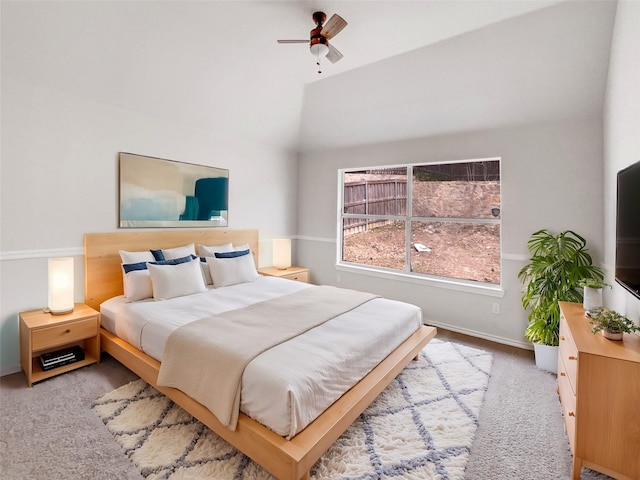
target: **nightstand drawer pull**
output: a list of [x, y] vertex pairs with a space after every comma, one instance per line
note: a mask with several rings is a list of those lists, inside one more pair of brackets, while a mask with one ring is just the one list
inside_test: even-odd
[[571, 355], [567, 358], [570, 360], [577, 360], [577, 357], [572, 355]]
[[67, 334], [71, 332], [71, 330], [70, 329], [66, 329], [65, 332]]

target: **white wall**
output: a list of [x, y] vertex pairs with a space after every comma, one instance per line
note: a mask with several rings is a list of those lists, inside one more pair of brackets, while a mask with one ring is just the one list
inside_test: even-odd
[[[557, 5], [474, 31], [314, 83], [305, 88], [301, 135], [298, 195], [298, 262], [311, 267], [313, 282], [334, 284], [365, 289], [422, 306], [426, 321], [452, 329], [515, 345], [528, 346], [523, 336], [527, 321], [520, 302], [521, 287], [516, 275], [528, 259], [526, 244], [532, 232], [545, 228], [557, 232], [571, 228], [586, 238], [596, 265], [602, 265], [604, 254], [603, 120], [602, 115], [616, 2], [563, 2]], [[481, 158], [502, 157], [502, 280], [505, 295], [501, 298], [336, 270], [337, 170], [343, 168]], [[492, 314], [494, 303], [498, 303], [500, 314]]]
[[[330, 150], [303, 154], [300, 159], [298, 193], [298, 262], [311, 268], [314, 283], [338, 284], [345, 287], [373, 291], [388, 297], [417, 304], [423, 309], [425, 321], [434, 324], [512, 345], [527, 346], [523, 337], [527, 315], [520, 305], [521, 286], [516, 275], [528, 259], [526, 244], [531, 233], [544, 227], [556, 232], [567, 229], [575, 230], [586, 238], [595, 262], [599, 264], [603, 256], [602, 137], [601, 117], [589, 118], [451, 135]], [[502, 277], [504, 297], [499, 298], [477, 294], [336, 270], [337, 170], [342, 168], [492, 157], [502, 157]], [[499, 303], [500, 314], [492, 314], [493, 303]]]
[[[640, 1], [618, 1], [612, 45], [604, 117], [604, 201], [605, 263], [609, 278], [613, 277], [613, 272], [615, 259], [616, 175], [619, 170], [640, 160], [640, 63], [637, 58], [640, 47]], [[605, 289], [605, 305], [635, 320], [640, 326], [640, 301], [615, 283], [612, 290]]]
[[[264, 76], [255, 75], [254, 43], [221, 43], [242, 19], [261, 17], [262, 6], [224, 2], [197, 2], [183, 5], [179, 2], [2, 2], [2, 98], [0, 277], [0, 374], [19, 370], [18, 312], [47, 306], [47, 257], [63, 255], [74, 255], [76, 301], [84, 300], [83, 235], [87, 232], [112, 232], [118, 230], [118, 151], [230, 169], [229, 228], [256, 228], [261, 231], [261, 264], [271, 265], [270, 238], [295, 235], [296, 156], [291, 153], [291, 139], [296, 139], [303, 86], [291, 74], [263, 89]], [[256, 38], [271, 39], [270, 32], [260, 32]], [[277, 73], [281, 64], [276, 59], [272, 66]]]
[[[229, 219], [231, 228], [258, 228], [263, 239], [295, 234], [296, 157], [270, 146], [247, 142], [243, 130], [231, 129], [215, 132], [201, 130], [101, 104], [88, 99], [17, 81], [3, 71], [2, 84], [1, 208], [0, 351], [0, 372], [4, 374], [19, 370], [18, 312], [43, 307], [47, 304], [46, 282], [48, 257], [62, 254], [75, 256], [76, 272], [76, 301], [83, 301], [83, 234], [87, 232], [109, 232], [118, 230], [118, 152], [122, 151], [230, 169]], [[270, 249], [261, 259], [264, 265], [270, 265]]]

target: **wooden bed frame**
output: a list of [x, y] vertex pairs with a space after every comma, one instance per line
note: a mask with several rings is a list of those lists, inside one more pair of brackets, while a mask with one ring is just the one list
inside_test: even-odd
[[[249, 417], [241, 413], [235, 431], [228, 430], [208, 409], [181, 391], [156, 385], [160, 363], [104, 329], [100, 329], [101, 348], [234, 446], [279, 479], [296, 480], [309, 478], [311, 467], [372, 402], [436, 334], [436, 328], [422, 326], [358, 383], [348, 391], [306, 428], [289, 441]], [[207, 229], [203, 230], [162, 230], [138, 232], [123, 232], [85, 235], [85, 303], [98, 310], [101, 302], [123, 292], [122, 270], [119, 250], [134, 251], [173, 248], [191, 243], [209, 245], [216, 245], [231, 242], [235, 245], [248, 243], [258, 266], [258, 230], [231, 230]]]

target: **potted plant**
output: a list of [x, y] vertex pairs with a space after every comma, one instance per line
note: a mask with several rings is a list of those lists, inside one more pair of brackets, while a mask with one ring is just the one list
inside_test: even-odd
[[594, 279], [581, 279], [578, 285], [583, 288], [583, 307], [586, 312], [591, 312], [603, 305], [602, 294], [602, 289], [606, 286], [610, 287], [612, 286], [600, 280]]
[[632, 333], [636, 331], [640, 331], [640, 327], [636, 325], [629, 319], [623, 315], [615, 311], [605, 309], [601, 307], [591, 312], [590, 317], [590, 322], [593, 326], [591, 331], [595, 334], [599, 332], [606, 338], [613, 340], [623, 340], [623, 333]]
[[529, 323], [524, 336], [534, 344], [536, 355], [536, 365], [542, 369], [557, 373], [557, 347], [559, 343], [559, 322], [560, 316], [559, 301], [583, 302], [582, 290], [577, 287], [580, 281], [589, 279], [602, 281], [604, 277], [602, 270], [592, 264], [592, 259], [587, 251], [585, 239], [573, 231], [567, 230], [555, 235], [544, 229], [532, 234], [527, 244], [531, 261], [520, 270], [518, 277], [524, 284], [521, 298], [523, 307], [529, 311], [528, 319]]

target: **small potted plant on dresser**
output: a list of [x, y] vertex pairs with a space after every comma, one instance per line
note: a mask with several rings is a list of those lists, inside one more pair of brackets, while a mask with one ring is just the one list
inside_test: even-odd
[[581, 280], [595, 280], [601, 282], [604, 276], [600, 268], [592, 265], [592, 259], [587, 251], [585, 239], [570, 229], [554, 235], [544, 228], [532, 234], [527, 244], [531, 261], [520, 270], [518, 277], [524, 284], [521, 300], [525, 310], [529, 310], [529, 323], [524, 336], [534, 344], [536, 367], [557, 374], [560, 315], [559, 301], [583, 303], [583, 294], [578, 285]]
[[591, 312], [603, 306], [602, 290], [605, 286], [610, 287], [612, 286], [600, 280], [591, 278], [584, 278], [586, 279], [581, 279], [578, 285], [583, 288], [583, 307], [586, 312]]
[[591, 332], [595, 334], [599, 332], [606, 338], [612, 340], [623, 340], [623, 333], [632, 333], [640, 330], [640, 327], [636, 326], [629, 318], [615, 311], [605, 309], [601, 307], [590, 312], [590, 322], [593, 326]]

